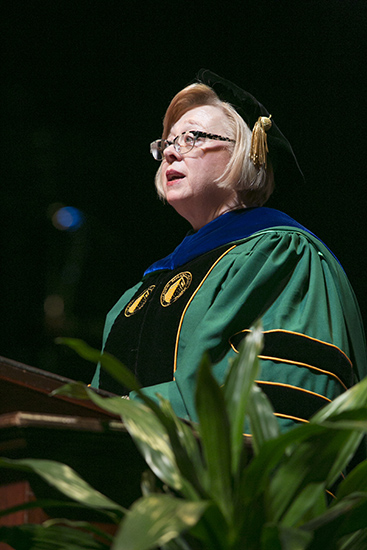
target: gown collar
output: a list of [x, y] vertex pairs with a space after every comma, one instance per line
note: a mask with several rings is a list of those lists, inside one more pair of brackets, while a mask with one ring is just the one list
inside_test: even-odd
[[152, 272], [162, 270], [172, 270], [183, 265], [201, 255], [214, 249], [226, 244], [244, 239], [259, 231], [275, 227], [288, 227], [297, 228], [307, 232], [313, 235], [311, 232], [289, 216], [281, 211], [265, 207], [255, 207], [230, 211], [216, 218], [195, 232], [189, 232], [182, 242], [178, 245], [174, 251], [164, 258], [159, 260], [154, 263], [145, 271], [144, 277]]

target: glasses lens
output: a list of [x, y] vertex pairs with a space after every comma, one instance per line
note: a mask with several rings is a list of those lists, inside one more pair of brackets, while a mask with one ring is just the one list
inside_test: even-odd
[[186, 132], [176, 137], [176, 148], [178, 145], [179, 151], [177, 151], [183, 154], [188, 152], [194, 147], [196, 140], [196, 138], [194, 134], [190, 132]]
[[154, 159], [158, 161], [161, 161], [163, 157], [163, 151], [165, 146], [165, 142], [162, 140], [156, 140], [150, 144], [150, 151]]

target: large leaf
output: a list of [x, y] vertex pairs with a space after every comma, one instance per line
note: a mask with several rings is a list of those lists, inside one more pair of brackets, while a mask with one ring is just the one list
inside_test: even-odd
[[212, 373], [208, 359], [205, 355], [198, 369], [196, 396], [196, 405], [199, 422], [199, 429], [203, 450], [205, 457], [210, 481], [210, 494], [217, 503], [225, 517], [231, 517], [232, 503], [231, 456], [230, 427], [222, 390]]
[[80, 339], [70, 338], [57, 338], [55, 343], [66, 345], [78, 353], [82, 357], [87, 360], [97, 363], [100, 363], [102, 367], [122, 385], [130, 389], [130, 390], [139, 391], [140, 385], [133, 374], [117, 359], [111, 355], [105, 352], [101, 353], [100, 351], [93, 348]]
[[270, 439], [274, 439], [280, 435], [280, 429], [271, 404], [266, 395], [258, 386], [254, 385], [251, 390], [249, 397], [248, 408], [248, 414], [250, 422], [252, 437], [252, 443], [255, 454], [258, 454], [264, 443]]
[[[45, 499], [41, 498], [33, 501], [23, 503], [4, 509], [0, 509], [0, 517], [6, 516], [15, 513], [19, 511], [29, 510], [37, 508], [47, 509], [57, 508], [58, 510], [64, 508], [68, 510], [75, 510], [79, 511], [81, 510], [85, 511], [87, 507], [81, 503], [77, 503], [72, 501]], [[122, 514], [116, 514], [110, 511], [99, 509], [98, 512], [100, 514], [106, 516], [106, 519], [118, 522]]]
[[322, 432], [316, 436], [312, 436], [298, 445], [282, 463], [273, 477], [270, 484], [268, 496], [268, 505], [272, 520], [277, 521], [281, 518], [295, 497], [310, 483], [323, 483], [325, 489], [333, 483], [346, 465], [350, 457], [350, 450], [354, 445], [354, 450], [358, 445], [362, 434], [347, 431], [329, 430], [322, 426]]
[[30, 472], [32, 471], [36, 473], [51, 485], [70, 498], [88, 507], [100, 509], [112, 510], [121, 516], [125, 509], [98, 491], [93, 488], [86, 482], [71, 468], [67, 465], [55, 461], [38, 459], [21, 459], [17, 460], [2, 458], [0, 460], [0, 467], [22, 470]]
[[283, 525], [265, 525], [262, 535], [262, 539], [261, 550], [306, 550], [312, 538], [312, 534], [297, 529], [281, 526]]
[[193, 450], [194, 441], [189, 442], [188, 428], [177, 418], [169, 404], [165, 404], [165, 400], [161, 399], [161, 407], [144, 396], [147, 406], [136, 400], [130, 400], [118, 397], [108, 398], [102, 397], [93, 390], [80, 383], [76, 382], [57, 389], [58, 394], [79, 398], [80, 397], [88, 398], [102, 409], [121, 417], [126, 427], [144, 458], [149, 466], [160, 479], [176, 490], [182, 490], [193, 499], [195, 494], [204, 494], [196, 469], [191, 463], [190, 454]]
[[357, 465], [349, 474], [340, 484], [338, 488], [336, 496], [338, 500], [343, 498], [353, 493], [363, 492], [367, 493], [367, 460], [365, 460]]
[[309, 421], [313, 423], [322, 423], [336, 415], [352, 410], [366, 408], [367, 406], [367, 377], [336, 398], [330, 403], [325, 406], [313, 416]]
[[364, 408], [359, 408], [348, 410], [339, 414], [336, 414], [321, 422], [321, 424], [329, 429], [341, 429], [357, 431], [367, 433], [367, 407], [362, 407]]
[[101, 407], [111, 410], [118, 411], [123, 421], [126, 428], [149, 466], [158, 478], [176, 490], [181, 490], [183, 486], [187, 484], [186, 480], [182, 476], [178, 468], [167, 431], [162, 424], [147, 406], [137, 401], [118, 398], [103, 398], [91, 390], [87, 390], [92, 401]]
[[255, 456], [248, 466], [243, 470], [239, 487], [239, 491], [242, 508], [251, 507], [252, 500], [259, 494], [263, 492], [268, 484], [271, 476], [276, 468], [281, 464], [289, 450], [295, 447], [312, 436], [323, 433], [323, 428], [318, 425], [305, 424], [297, 427], [283, 434], [276, 438], [266, 441], [261, 448], [259, 454]]
[[[152, 409], [159, 418], [163, 419], [157, 403], [147, 396], [141, 390], [141, 386], [132, 372], [115, 357], [106, 352], [101, 353], [100, 351], [91, 347], [83, 341], [79, 339], [69, 338], [57, 338], [55, 342], [67, 345], [79, 354], [83, 358], [100, 364], [106, 371], [122, 385], [136, 392], [140, 399], [148, 406]], [[61, 388], [56, 389], [52, 394], [62, 394], [71, 386], [66, 385]], [[80, 390], [79, 398], [85, 398], [85, 394]], [[73, 389], [74, 397], [78, 397], [76, 388]]]
[[[107, 353], [102, 354], [97, 350], [90, 347], [81, 340], [73, 339], [63, 338], [58, 339], [59, 343], [63, 343], [71, 347], [84, 358], [100, 363], [117, 381], [135, 391], [141, 401], [147, 405], [155, 415], [167, 432], [171, 443], [177, 466], [183, 477], [189, 481], [189, 484], [184, 482], [182, 483], [193, 496], [191, 487], [195, 487], [195, 491], [203, 496], [203, 492], [196, 469], [192, 467], [188, 449], [186, 449], [185, 444], [181, 444], [181, 439], [177, 429], [178, 421], [172, 410], [168, 415], [166, 409], [165, 413], [157, 403], [140, 390], [140, 385], [130, 371], [118, 360]], [[66, 394], [78, 398], [85, 398], [88, 396], [93, 399], [92, 394], [89, 394], [79, 386], [68, 385], [57, 389], [53, 394]], [[116, 402], [107, 403], [101, 399], [98, 403], [100, 407], [116, 414], [120, 414], [119, 407], [115, 407]]]
[[13, 527], [0, 527], [0, 541], [4, 542], [17, 550], [79, 550], [83, 549], [90, 550], [107, 550], [110, 546], [98, 541], [89, 533], [66, 526], [54, 525], [47, 526], [29, 524]]
[[208, 501], [208, 506], [203, 515], [195, 526], [190, 529], [190, 535], [202, 543], [202, 548], [211, 548], [227, 550], [229, 545], [228, 538], [228, 525], [225, 518], [216, 504], [212, 501]]
[[155, 496], [144, 497], [135, 502], [131, 508], [130, 512], [126, 515], [117, 534], [111, 550], [148, 550], [165, 544], [171, 540], [177, 537], [184, 531], [195, 525], [198, 521], [208, 505], [206, 502], [190, 502], [172, 497], [167, 495], [153, 495]]
[[[326, 479], [326, 483], [329, 488], [337, 481], [341, 474], [347, 467], [360, 445], [363, 439], [363, 434], [355, 431], [343, 430], [342, 435], [334, 440], [337, 442], [330, 447], [330, 459], [331, 465]], [[334, 451], [334, 460], [332, 461], [332, 454]]]
[[338, 550], [366, 550], [367, 546], [367, 527], [366, 529], [362, 529], [344, 537], [339, 537], [338, 544]]
[[[354, 537], [350, 537], [350, 544], [347, 543], [349, 535], [353, 535], [362, 529], [366, 532], [367, 526], [367, 494], [356, 495], [352, 495], [338, 502], [323, 514], [303, 525], [302, 530], [314, 533], [314, 542], [310, 545], [310, 550], [318, 550], [321, 548], [343, 548], [350, 550], [359, 547], [354, 545], [353, 541]], [[345, 544], [342, 546], [336, 543], [345, 537], [348, 538], [344, 540]]]
[[258, 550], [261, 546], [261, 538], [264, 527], [267, 523], [267, 512], [264, 500], [264, 495], [260, 493], [255, 495], [251, 500], [251, 505], [246, 507], [243, 506], [239, 500], [235, 509], [235, 538], [234, 536], [235, 543], [234, 548], [241, 550], [244, 548], [247, 550]]
[[293, 527], [295, 527], [307, 521], [322, 514], [326, 509], [326, 495], [324, 483], [310, 483], [297, 495], [295, 497], [282, 520], [282, 525]]
[[60, 526], [64, 526], [76, 529], [81, 529], [86, 532], [90, 533], [97, 536], [100, 542], [113, 543], [113, 534], [107, 533], [101, 528], [99, 523], [90, 523], [85, 521], [71, 520], [64, 518], [52, 518], [45, 521], [42, 525], [47, 528], [51, 527]]
[[226, 406], [228, 413], [231, 430], [232, 472], [236, 475], [243, 450], [243, 435], [246, 411], [248, 404], [249, 397], [254, 381], [258, 375], [259, 369], [259, 363], [258, 356], [263, 344], [263, 336], [260, 322], [252, 330], [241, 345], [239, 355], [231, 364], [228, 374], [224, 383], [224, 391]]
[[[207, 497], [208, 483], [208, 473], [205, 467], [199, 441], [198, 435], [194, 433], [193, 425], [189, 425], [177, 417], [169, 401], [160, 397], [160, 407], [167, 420], [166, 425], [177, 464], [181, 473], [190, 483], [195, 489], [198, 495]], [[188, 498], [196, 498], [192, 493], [185, 494], [185, 488], [183, 488], [184, 495]], [[172, 433], [175, 433], [175, 437], [173, 437]]]

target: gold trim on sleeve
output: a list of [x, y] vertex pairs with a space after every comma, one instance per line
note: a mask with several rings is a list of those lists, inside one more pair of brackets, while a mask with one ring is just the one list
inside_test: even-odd
[[337, 375], [333, 373], [306, 363], [296, 361], [292, 360], [289, 360], [278, 357], [266, 356], [262, 355], [258, 355], [259, 359], [268, 360], [285, 363], [308, 368], [335, 378], [343, 387], [346, 391], [348, 388]]
[[[292, 331], [284, 329], [270, 329], [272, 330], [263, 331], [263, 334], [273, 333], [276, 332], [280, 332], [300, 336], [328, 346], [332, 347], [340, 352], [346, 358], [350, 365], [353, 370], [353, 365], [351, 361], [344, 351], [334, 344], [329, 343], [310, 336], [305, 334]], [[234, 336], [241, 333], [249, 333], [252, 331], [249, 329], [244, 329], [244, 330], [237, 332]], [[232, 343], [230, 339], [229, 342], [234, 352], [238, 353], [238, 351]]]
[[[293, 360], [285, 359], [281, 357], [275, 357], [271, 356], [259, 355], [258, 358], [265, 360], [270, 360], [288, 364], [295, 365], [308, 368], [323, 374], [325, 374], [334, 378], [340, 383], [345, 390], [349, 389], [338, 376], [332, 372], [327, 370], [322, 369], [306, 363], [300, 362]], [[339, 347], [335, 345], [309, 336], [301, 333], [296, 332], [283, 329], [272, 329], [267, 331], [263, 331], [263, 335], [264, 334], [279, 332], [297, 335], [333, 348], [339, 351], [347, 360], [350, 366], [353, 371], [353, 365], [351, 361], [348, 357]], [[234, 353], [239, 353], [238, 349], [235, 346], [229, 338], [230, 347], [236, 352]], [[244, 330], [237, 332], [236, 335], [242, 333], [249, 333], [252, 331], [249, 329], [244, 329]]]
[[274, 416], [281, 418], [288, 419], [296, 421], [305, 423], [309, 423], [309, 420], [308, 420], [298, 417], [290, 415], [287, 415], [282, 413], [278, 413], [274, 412]]
[[289, 384], [276, 382], [260, 380], [255, 380], [256, 383], [266, 385], [279, 386], [293, 389], [319, 397], [330, 403], [331, 401], [330, 399], [322, 395], [306, 389], [296, 386]]

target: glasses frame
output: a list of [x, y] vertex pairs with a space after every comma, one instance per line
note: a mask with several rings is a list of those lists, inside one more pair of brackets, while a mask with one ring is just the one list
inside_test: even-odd
[[[163, 153], [167, 147], [173, 145], [176, 152], [182, 155], [186, 154], [192, 150], [195, 146], [198, 139], [201, 138], [224, 141], [236, 143], [233, 139], [216, 134], [209, 133], [195, 130], [191, 130], [182, 133], [175, 137], [172, 141], [166, 140], [161, 139], [153, 141], [150, 145], [150, 152], [155, 160], [162, 161], [164, 157]], [[187, 134], [192, 134], [194, 138], [192, 143], [188, 149], [184, 151], [181, 150], [182, 146], [178, 142], [179, 138]]]

